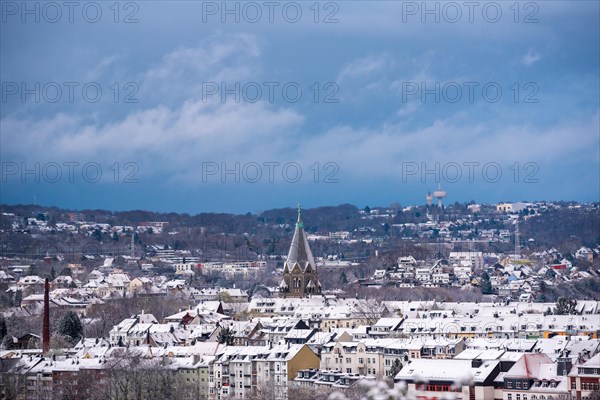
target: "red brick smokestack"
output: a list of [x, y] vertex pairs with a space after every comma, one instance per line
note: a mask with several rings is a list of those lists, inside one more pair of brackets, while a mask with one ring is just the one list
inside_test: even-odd
[[44, 294], [44, 299], [43, 322], [43, 334], [42, 338], [43, 344], [43, 353], [47, 353], [50, 348], [50, 331], [49, 308], [49, 282], [48, 278], [45, 279]]

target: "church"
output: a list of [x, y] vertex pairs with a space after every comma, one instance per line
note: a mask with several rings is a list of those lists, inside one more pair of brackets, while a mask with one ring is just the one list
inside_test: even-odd
[[318, 271], [312, 254], [309, 245], [301, 218], [301, 210], [298, 206], [298, 218], [287, 258], [284, 264], [283, 273], [283, 278], [279, 286], [279, 293], [280, 297], [304, 297], [313, 294], [321, 294], [321, 285], [318, 279]]

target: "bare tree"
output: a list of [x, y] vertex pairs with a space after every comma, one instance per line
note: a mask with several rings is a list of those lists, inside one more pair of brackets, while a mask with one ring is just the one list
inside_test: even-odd
[[595, 390], [589, 394], [589, 400], [600, 400], [600, 390]]
[[108, 400], [161, 400], [170, 398], [181, 400], [190, 400], [202, 398], [192, 383], [185, 381], [181, 375], [173, 368], [171, 362], [168, 358], [158, 359], [145, 359], [140, 352], [134, 352], [127, 349], [117, 353], [108, 361], [107, 370]]
[[380, 301], [375, 299], [361, 299], [357, 301], [355, 308], [356, 315], [360, 318], [365, 320], [369, 325], [375, 324], [380, 318], [384, 317], [387, 313], [387, 309], [384, 304]]
[[324, 388], [308, 387], [296, 385], [291, 385], [288, 389], [288, 400], [327, 400], [331, 392], [330, 388]]

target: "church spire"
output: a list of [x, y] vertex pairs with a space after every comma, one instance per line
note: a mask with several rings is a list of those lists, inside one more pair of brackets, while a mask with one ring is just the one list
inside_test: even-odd
[[305, 233], [301, 215], [302, 209], [298, 203], [298, 215], [296, 227], [294, 232], [287, 259], [288, 268], [293, 268], [294, 263], [298, 263], [303, 271], [309, 263], [313, 269], [315, 264]]
[[298, 205], [298, 212], [297, 227], [299, 228], [303, 228], [303, 223], [301, 219], [301, 206], [299, 202]]
[[297, 221], [286, 261], [284, 262], [283, 275], [283, 279], [279, 287], [282, 296], [300, 297], [311, 294], [317, 294], [321, 292], [321, 286], [318, 279], [317, 267], [311, 251], [302, 220], [302, 210], [300, 204], [298, 204], [298, 214]]

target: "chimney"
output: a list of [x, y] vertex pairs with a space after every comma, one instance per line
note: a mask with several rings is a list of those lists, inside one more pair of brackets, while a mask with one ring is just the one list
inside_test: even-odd
[[43, 353], [47, 353], [50, 348], [50, 331], [49, 308], [49, 282], [48, 278], [45, 279], [44, 294], [44, 300], [43, 323], [43, 333], [42, 337], [43, 345]]

